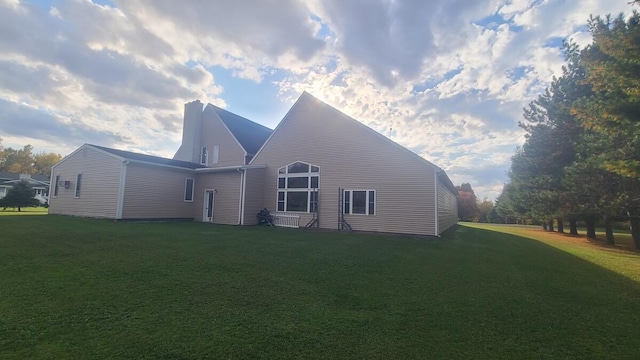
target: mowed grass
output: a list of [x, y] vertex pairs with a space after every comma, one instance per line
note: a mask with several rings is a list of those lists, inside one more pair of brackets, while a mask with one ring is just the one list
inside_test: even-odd
[[48, 208], [42, 207], [28, 207], [26, 208], [21, 208], [19, 212], [17, 208], [8, 208], [6, 209], [0, 208], [0, 216], [15, 215], [48, 215]]
[[543, 231], [537, 226], [524, 226], [510, 225], [465, 223], [464, 225], [470, 227], [515, 235], [544, 243], [590, 262], [594, 264], [622, 275], [640, 283], [640, 253], [635, 249], [635, 245], [630, 234], [625, 232], [621, 233], [614, 233], [617, 246], [611, 246], [605, 243], [606, 237], [604, 233], [596, 232], [598, 239], [586, 239], [585, 231], [581, 231], [579, 236]]
[[[323, 359], [528, 358], [636, 358], [640, 345], [637, 332], [640, 324], [640, 281], [536, 240], [510, 234], [462, 226], [437, 239], [419, 237], [306, 231], [271, 228], [219, 226], [199, 223], [126, 223], [50, 216], [0, 216], [0, 359], [83, 358], [187, 359], [202, 358], [257, 359], [315, 358]], [[627, 254], [631, 265], [640, 262], [638, 255]], [[615, 253], [591, 249], [605, 257]]]

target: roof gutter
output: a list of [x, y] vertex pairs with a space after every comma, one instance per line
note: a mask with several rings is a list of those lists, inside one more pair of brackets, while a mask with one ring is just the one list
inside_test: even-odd
[[199, 168], [194, 170], [198, 173], [212, 173], [219, 172], [234, 171], [238, 171], [250, 169], [257, 169], [266, 168], [266, 165], [243, 165], [241, 166], [230, 166], [226, 167], [206, 168]]
[[129, 162], [129, 163], [133, 163], [137, 164], [154, 166], [161, 167], [190, 171], [194, 171], [197, 169], [184, 167], [162, 164], [144, 161], [139, 160], [127, 159], [126, 158], [122, 160], [125, 160]]

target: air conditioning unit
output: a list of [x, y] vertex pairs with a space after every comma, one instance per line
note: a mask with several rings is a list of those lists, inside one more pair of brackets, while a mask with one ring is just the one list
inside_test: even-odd
[[61, 180], [58, 182], [58, 186], [66, 188], [69, 188], [70, 186], [70, 182], [71, 184], [70, 180]]

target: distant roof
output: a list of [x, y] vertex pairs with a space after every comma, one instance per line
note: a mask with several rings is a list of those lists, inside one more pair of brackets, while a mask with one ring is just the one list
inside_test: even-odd
[[250, 120], [213, 105], [209, 104], [212, 109], [220, 118], [240, 144], [249, 155], [255, 155], [269, 137], [273, 131], [266, 127]]
[[[20, 174], [18, 173], [2, 172], [0, 170], [0, 181], [12, 180], [16, 180], [20, 178]], [[33, 174], [35, 175], [30, 175], [32, 180], [47, 182], [50, 180], [48, 176], [42, 175], [37, 175]]]
[[192, 169], [205, 168], [205, 166], [198, 164], [185, 161], [171, 159], [154, 156], [127, 151], [114, 149], [96, 145], [90, 144], [86, 144], [92, 147], [99, 149], [128, 160], [141, 161], [161, 165], [178, 167]]

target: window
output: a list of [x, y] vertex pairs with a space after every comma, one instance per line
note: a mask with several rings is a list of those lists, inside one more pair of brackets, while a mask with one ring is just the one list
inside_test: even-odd
[[343, 210], [344, 214], [375, 215], [375, 190], [344, 190]]
[[201, 155], [200, 164], [203, 165], [207, 165], [207, 159], [208, 155], [207, 151], [207, 147], [203, 146], [201, 149]]
[[55, 178], [54, 189], [54, 197], [57, 197], [58, 195], [59, 186], [60, 176], [58, 175], [57, 174]]
[[82, 174], [80, 173], [81, 174], [77, 174], [76, 178], [75, 193], [74, 197], [77, 198], [81, 197], [80, 196], [81, 184]]
[[278, 169], [278, 179], [277, 186], [278, 190], [277, 197], [277, 211], [312, 212], [317, 211], [318, 205], [319, 169], [320, 167], [302, 162], [296, 162]]
[[213, 164], [217, 164], [219, 161], [219, 145], [214, 145], [212, 151], [211, 163]]
[[193, 201], [194, 191], [194, 179], [192, 178], [188, 178], [185, 180], [185, 184], [184, 201], [187, 202], [191, 202]]

